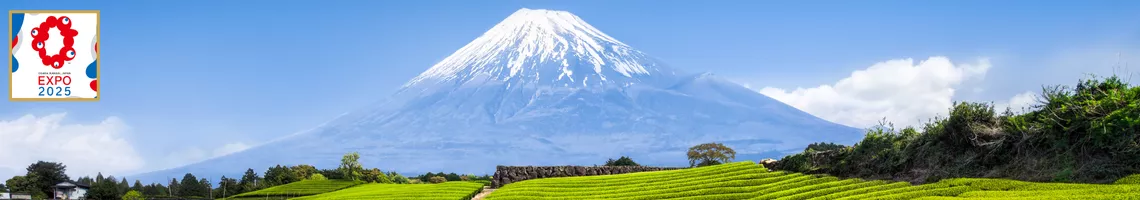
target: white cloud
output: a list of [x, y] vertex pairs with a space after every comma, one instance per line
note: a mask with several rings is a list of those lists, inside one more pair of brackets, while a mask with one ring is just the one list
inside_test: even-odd
[[99, 123], [87, 124], [77, 124], [63, 123], [66, 113], [61, 113], [39, 117], [32, 115], [26, 115], [10, 121], [0, 120], [0, 171], [7, 171], [14, 174], [3, 175], [17, 175], [22, 174], [27, 166], [38, 161], [61, 162], [67, 167], [67, 171], [70, 176], [92, 175], [101, 172], [105, 174], [121, 174], [140, 169], [145, 164], [133, 147], [123, 136], [130, 128], [116, 117], [109, 117]]
[[1025, 111], [1034, 105], [1038, 104], [1037, 99], [1036, 93], [1029, 91], [1015, 95], [1008, 100], [1002, 102], [998, 102], [994, 103], [994, 107], [995, 111], [999, 113], [1004, 112], [1006, 108], [1010, 108], [1014, 113], [1021, 113]]
[[822, 85], [812, 88], [800, 88], [790, 91], [778, 88], [764, 87], [759, 92], [817, 116], [838, 123], [860, 128], [871, 127], [884, 118], [900, 126], [916, 125], [940, 114], [946, 113], [953, 103], [952, 98], [963, 81], [979, 79], [985, 76], [991, 65], [988, 59], [980, 59], [977, 63], [971, 64], [953, 63], [946, 57], [931, 57], [926, 60], [916, 64], [913, 59], [899, 59], [877, 63], [865, 69], [852, 72], [850, 76], [830, 85]]
[[237, 152], [250, 148], [250, 146], [244, 143], [238, 142], [234, 142], [236, 143], [230, 143], [218, 148], [214, 150], [214, 154], [213, 155], [214, 157], [218, 157], [231, 154]]
[[229, 143], [213, 149], [213, 152], [206, 151], [201, 148], [190, 147], [180, 151], [171, 152], [167, 157], [166, 155], [163, 166], [159, 169], [166, 169], [183, 166], [213, 158], [220, 157], [245, 150], [251, 147], [251, 146], [241, 142], [236, 142], [232, 143]]

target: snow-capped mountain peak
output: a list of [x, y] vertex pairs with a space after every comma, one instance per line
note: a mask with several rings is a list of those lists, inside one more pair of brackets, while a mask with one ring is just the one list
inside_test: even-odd
[[577, 16], [565, 11], [560, 11], [524, 8], [517, 11], [471, 42], [407, 83], [405, 87], [425, 82], [452, 81], [466, 82], [471, 81], [505, 81], [509, 80], [571, 86], [576, 85], [587, 86], [597, 83], [603, 84], [619, 82], [642, 82], [634, 79], [638, 76], [645, 76], [658, 73], [673, 74], [669, 69], [659, 66], [647, 56], [595, 28]]

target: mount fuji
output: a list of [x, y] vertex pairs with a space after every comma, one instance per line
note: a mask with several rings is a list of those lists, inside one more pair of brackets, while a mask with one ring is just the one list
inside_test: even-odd
[[597, 165], [609, 158], [629, 156], [642, 165], [667, 166], [687, 166], [686, 150], [699, 143], [720, 142], [738, 151], [737, 160], [773, 158], [798, 150], [813, 142], [853, 143], [862, 137], [861, 130], [826, 121], [710, 73], [686, 73], [671, 67], [603, 33], [569, 12], [523, 8], [512, 14], [476, 39], [409, 81], [388, 98], [343, 115], [310, 130], [286, 136], [243, 151], [185, 166], [130, 176], [147, 182], [160, 182], [192, 173], [199, 177], [218, 178], [222, 175], [237, 177], [248, 168], [261, 172], [274, 165], [310, 164], [320, 168], [336, 168], [343, 153], [360, 152], [363, 166], [402, 173], [445, 172], [491, 174], [496, 165]]

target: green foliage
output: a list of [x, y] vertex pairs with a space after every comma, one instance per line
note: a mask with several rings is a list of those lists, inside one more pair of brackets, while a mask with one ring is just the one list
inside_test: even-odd
[[362, 166], [359, 162], [360, 155], [356, 152], [351, 152], [353, 153], [348, 153], [343, 156], [340, 165], [336, 170], [342, 175], [343, 179], [350, 180], [361, 180], [364, 170]]
[[292, 169], [288, 167], [284, 167], [280, 165], [276, 165], [276, 166], [269, 168], [265, 173], [264, 179], [266, 187], [270, 187], [274, 186], [287, 184], [301, 180], [298, 173], [295, 173]]
[[27, 182], [27, 186], [32, 187], [26, 189], [36, 194], [53, 194], [52, 186], [61, 182], [71, 180], [66, 173], [66, 167], [62, 163], [39, 161], [30, 165], [26, 168], [27, 172], [25, 176]]
[[290, 167], [290, 172], [291, 170], [294, 174], [295, 172], [295, 177], [297, 177], [302, 180], [307, 179], [312, 175], [314, 174], [318, 174], [320, 172], [314, 166], [308, 165], [298, 165]]
[[262, 184], [258, 184], [259, 182], [263, 182], [256, 172], [255, 172], [250, 167], [243, 175], [241, 179], [240, 179], [238, 183], [241, 189], [240, 191], [237, 191], [237, 193], [247, 192], [259, 190], [264, 188]]
[[321, 174], [317, 173], [319, 174], [312, 174], [308, 180], [328, 180], [326, 177]]
[[208, 196], [208, 190], [205, 190], [206, 188], [202, 186], [202, 184], [199, 179], [190, 173], [186, 173], [183, 178], [176, 193], [177, 196], [184, 196], [188, 197], [193, 196], [197, 196], [201, 197], [204, 196]]
[[133, 190], [131, 190], [127, 192], [120, 198], [123, 200], [144, 200], [143, 196], [139, 191]]
[[630, 158], [625, 156], [621, 156], [620, 158], [616, 160], [612, 159], [607, 160], [604, 166], [640, 166]]
[[292, 200], [320, 200], [343, 199], [374, 199], [397, 200], [446, 199], [453, 199], [457, 200], [466, 199], [470, 199], [481, 191], [483, 184], [479, 183], [458, 181], [436, 184], [368, 184], [332, 192], [316, 195], [295, 198]]
[[218, 184], [218, 188], [214, 189], [213, 193], [215, 198], [221, 198], [228, 197], [240, 193], [242, 189], [240, 185], [236, 179], [225, 177], [223, 175]]
[[115, 180], [113, 176], [105, 178], [104, 179], [101, 174], [95, 179], [96, 183], [92, 185], [90, 190], [88, 190], [86, 194], [88, 199], [120, 199], [121, 195], [118, 191], [118, 185]]
[[236, 198], [249, 197], [295, 197], [319, 194], [325, 193], [351, 187], [363, 183], [362, 181], [339, 180], [306, 180], [293, 183], [277, 186], [255, 191], [243, 193], [232, 196]]
[[388, 175], [376, 168], [372, 168], [374, 169], [368, 170], [363, 172], [363, 177], [362, 175], [361, 180], [367, 183], [393, 183], [393, 182], [388, 176]]
[[390, 177], [392, 177], [394, 183], [399, 184], [406, 184], [410, 183], [410, 180], [406, 177], [403, 176], [399, 174], [394, 174]]
[[1140, 184], [1140, 174], [1135, 174], [1128, 176], [1117, 180], [1117, 181], [1114, 182], [1114, 184]]
[[736, 154], [734, 150], [720, 143], [707, 143], [694, 146], [689, 149], [687, 153], [687, 156], [690, 162], [690, 166], [707, 166], [730, 162], [734, 159]]
[[1106, 183], [1131, 174], [1140, 173], [1140, 87], [1131, 86], [1114, 76], [1100, 79], [1081, 80], [1075, 87], [1054, 86], [1044, 88], [1038, 105], [1021, 114], [1016, 114], [1007, 109], [999, 113], [988, 103], [957, 103], [950, 109], [947, 117], [933, 119], [922, 127], [909, 127], [899, 130], [886, 123], [869, 129], [864, 139], [852, 147], [829, 145], [808, 146], [803, 153], [786, 156], [777, 165], [776, 169], [810, 173], [826, 173], [843, 177], [888, 178], [918, 182], [931, 182], [946, 178], [965, 177], [1000, 177], [1034, 181]]
[[8, 190], [6, 186], [7, 185], [1, 184], [0, 185], [0, 192], [8, 192]]

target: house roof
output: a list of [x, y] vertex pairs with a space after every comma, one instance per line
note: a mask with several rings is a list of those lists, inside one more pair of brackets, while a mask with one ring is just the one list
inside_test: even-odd
[[91, 188], [90, 187], [89, 185], [69, 180], [70, 181], [66, 181], [56, 184], [55, 187], [77, 187], [87, 189]]

